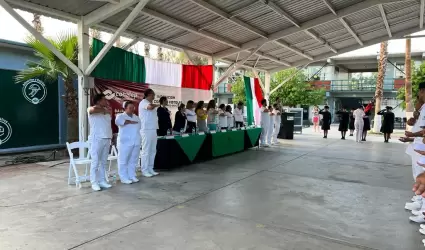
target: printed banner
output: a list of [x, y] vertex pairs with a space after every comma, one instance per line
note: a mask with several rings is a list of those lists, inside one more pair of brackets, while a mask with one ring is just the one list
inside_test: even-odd
[[95, 79], [95, 85], [91, 92], [91, 96], [98, 93], [104, 93], [112, 110], [112, 124], [113, 133], [117, 133], [118, 129], [115, 123], [115, 116], [124, 111], [122, 106], [124, 101], [132, 101], [136, 107], [136, 114], [138, 114], [138, 107], [139, 103], [143, 98], [144, 91], [149, 88], [153, 89], [156, 95], [154, 102], [155, 104], [159, 104], [159, 97], [166, 96], [168, 100], [168, 108], [171, 112], [171, 120], [174, 121], [174, 116], [178, 109], [180, 103], [185, 103], [189, 100], [193, 100], [195, 103], [202, 100], [208, 102], [211, 98], [211, 91], [209, 90], [192, 89], [158, 85], [144, 84], [110, 80], [100, 79]]

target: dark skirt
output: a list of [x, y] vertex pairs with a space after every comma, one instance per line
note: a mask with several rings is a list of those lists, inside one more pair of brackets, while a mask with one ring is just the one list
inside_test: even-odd
[[381, 133], [393, 133], [393, 128], [392, 124], [386, 124], [384, 121], [383, 123], [380, 130]]
[[369, 117], [365, 117], [363, 118], [364, 124], [363, 131], [367, 131], [371, 130], [370, 121]]
[[354, 119], [350, 119], [349, 124], [349, 130], [355, 130], [354, 121]]
[[338, 131], [344, 132], [348, 130], [349, 122], [347, 121], [340, 121]]
[[324, 130], [330, 130], [330, 123], [328, 122], [322, 121], [322, 124], [321, 129]]

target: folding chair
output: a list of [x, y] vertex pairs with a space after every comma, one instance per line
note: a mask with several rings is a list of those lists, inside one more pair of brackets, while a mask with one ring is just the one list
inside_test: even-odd
[[[113, 146], [112, 144], [110, 153], [108, 156], [109, 166], [107, 171], [105, 171], [105, 177], [107, 182], [109, 182], [109, 177], [114, 176], [116, 177], [114, 177], [116, 180], [117, 170], [113, 171], [111, 171], [112, 163], [112, 161], [117, 161], [118, 155], [117, 149], [116, 148], [114, 144]], [[117, 169], [118, 167], [118, 162], [117, 164]]]
[[[81, 188], [81, 182], [85, 182], [89, 180], [90, 179], [89, 172], [89, 166], [91, 163], [89, 148], [89, 143], [87, 142], [77, 142], [69, 143], [67, 142], [66, 144], [70, 160], [69, 170], [68, 183], [70, 185], [75, 183], [76, 187]], [[72, 151], [74, 149], [81, 149], [79, 148], [87, 149], [87, 155], [82, 155], [81, 154], [79, 158], [74, 158]], [[85, 165], [85, 171], [84, 175], [79, 175], [77, 167], [79, 165]]]

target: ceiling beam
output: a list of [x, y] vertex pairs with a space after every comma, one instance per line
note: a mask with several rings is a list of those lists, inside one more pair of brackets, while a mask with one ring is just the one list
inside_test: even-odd
[[425, 0], [421, 0], [420, 5], [420, 29], [423, 29], [424, 23], [424, 16], [425, 4]]
[[379, 5], [378, 5], [381, 15], [387, 31], [388, 33], [388, 35], [391, 39], [392, 35], [389, 25], [386, 15], [385, 11], [382, 4], [381, 4]]
[[123, 47], [122, 48], [122, 49], [127, 50], [129, 49], [143, 39], [136, 38], [134, 39], [126, 45]]
[[[359, 49], [365, 47], [377, 44], [383, 41], [387, 41], [389, 36], [385, 35], [371, 40], [366, 41], [363, 45], [358, 44], [354, 45], [344, 48], [338, 50], [338, 55]], [[418, 31], [417, 28], [409, 28], [411, 29], [406, 29], [396, 33], [391, 34], [393, 35], [392, 39], [401, 39], [405, 37], [407, 35], [414, 33]], [[314, 57], [314, 61], [318, 61], [327, 59], [327, 58], [335, 56], [335, 54], [331, 52], [327, 53]], [[307, 64], [312, 62], [307, 59], [305, 59], [292, 63], [293, 67], [294, 67]], [[269, 71], [272, 73], [289, 68], [291, 67], [278, 67], [271, 70]]]
[[105, 2], [111, 3], [114, 4], [119, 4], [120, 2], [120, 0], [90, 0], [90, 1]]
[[338, 15], [337, 14], [334, 8], [331, 3], [327, 0], [322, 0], [324, 3], [334, 15]]
[[138, 0], [121, 0], [117, 5], [116, 3], [112, 4], [110, 3], [103, 6], [86, 15], [83, 17], [84, 21], [85, 24], [90, 27], [91, 26], [101, 22], [114, 15], [132, 6], [138, 2]]
[[248, 49], [256, 47], [259, 44], [266, 42], [271, 42], [278, 39], [294, 34], [298, 32], [304, 31], [315, 27], [338, 19], [352, 14], [359, 11], [372, 7], [378, 4], [384, 4], [394, 2], [400, 2], [400, 0], [366, 0], [350, 6], [336, 11], [336, 16], [332, 13], [327, 14], [311, 20], [301, 24], [299, 28], [297, 27], [293, 27], [278, 31], [269, 35], [267, 39], [263, 38], [254, 39], [241, 45], [241, 49], [232, 48], [224, 50], [220, 52], [214, 54], [214, 57], [219, 58], [225, 57]]
[[262, 56], [258, 56], [258, 57], [253, 67], [254, 68], [255, 68], [259, 61], [261, 57]]
[[318, 36], [312, 31], [306, 30], [305, 33], [323, 45], [333, 52], [336, 53], [338, 53], [338, 51], [326, 41]]
[[61, 20], [64, 20], [69, 21], [74, 23], [78, 23], [81, 19], [81, 17], [62, 11], [56, 10], [43, 6], [29, 2], [21, 0], [6, 0], [12, 7], [20, 9], [27, 11], [29, 10], [33, 12], [37, 13], [54, 18]]
[[174, 36], [170, 37], [165, 40], [166, 42], [170, 42], [178, 39], [185, 36], [190, 34], [190, 32], [186, 31], [183, 32]]
[[344, 19], [345, 18], [341, 18], [339, 19], [340, 21], [346, 29], [354, 38], [360, 45], [363, 45], [363, 43], [354, 31], [348, 24]]
[[304, 52], [284, 42], [280, 41], [274, 41], [274, 43], [280, 46], [297, 54], [310, 60], [313, 60], [313, 57], [304, 53]]
[[270, 1], [265, 1], [265, 2], [269, 8], [270, 8], [275, 12], [290, 22], [294, 25], [299, 28], [300, 26], [300, 24], [290, 15], [277, 5], [274, 2]]
[[230, 18], [242, 15], [249, 11], [253, 8], [261, 3], [263, 1], [256, 1], [252, 3], [238, 9], [230, 13]]

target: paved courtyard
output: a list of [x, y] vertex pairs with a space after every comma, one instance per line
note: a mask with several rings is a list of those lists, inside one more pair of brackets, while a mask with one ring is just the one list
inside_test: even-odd
[[264, 149], [253, 150], [168, 172], [163, 172], [160, 176], [129, 185], [118, 184], [109, 190], [93, 193], [86, 183], [81, 190], [66, 184], [67, 164], [51, 167], [47, 164], [35, 164], [0, 168], [0, 249], [101, 249], [194, 250], [224, 249], [345, 250], [363, 249], [406, 250], [423, 249], [418, 225], [410, 223], [403, 204], [411, 198], [412, 175], [409, 159], [404, 153], [405, 145], [398, 143], [383, 144], [381, 137], [370, 137], [367, 143], [357, 144], [352, 137], [342, 142], [334, 129], [327, 140], [311, 133], [296, 135], [293, 141], [281, 141], [281, 146]]

